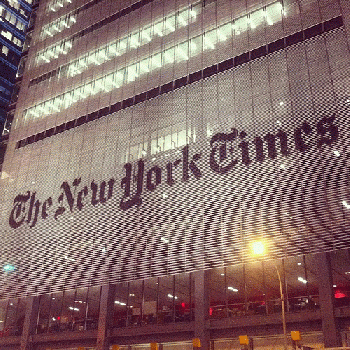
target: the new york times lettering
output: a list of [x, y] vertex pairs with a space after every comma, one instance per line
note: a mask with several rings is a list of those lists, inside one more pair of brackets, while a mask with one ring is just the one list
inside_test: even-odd
[[[294, 149], [301, 152], [305, 152], [313, 148], [319, 148], [333, 143], [339, 138], [339, 129], [335, 122], [336, 117], [333, 115], [329, 117], [324, 117], [315, 125], [304, 122], [297, 128], [293, 132], [288, 141], [288, 134], [281, 129], [274, 133], [267, 133], [264, 137], [256, 136], [252, 141], [248, 141], [247, 133], [233, 128], [227, 133], [218, 133], [212, 136], [210, 141], [209, 164], [212, 171], [221, 175], [234, 170], [235, 166], [240, 163], [248, 167], [254, 160], [261, 163], [267, 159], [275, 159], [279, 153], [284, 156], [288, 156]], [[55, 203], [51, 196], [45, 200], [40, 200], [35, 192], [28, 191], [24, 194], [17, 195], [14, 200], [14, 204], [9, 217], [9, 224], [11, 228], [15, 229], [26, 223], [32, 229], [40, 219], [45, 220], [51, 216], [58, 221], [63, 214], [83, 210], [85, 206], [90, 205], [95, 206], [102, 205], [113, 198], [116, 192], [114, 186], [116, 182], [114, 178], [99, 183], [93, 180], [89, 185], [83, 185], [80, 177], [73, 180], [71, 184], [67, 181], [63, 182], [60, 188], [61, 192]], [[120, 186], [122, 194], [119, 204], [120, 209], [124, 211], [142, 204], [142, 195], [144, 191], [154, 192], [162, 183], [166, 186], [172, 186], [177, 183], [201, 179], [203, 170], [199, 168], [199, 161], [202, 157], [201, 153], [191, 153], [188, 144], [182, 150], [181, 158], [168, 162], [164, 168], [154, 164], [149, 170], [146, 170], [146, 159], [140, 159], [134, 164], [128, 163], [124, 165], [125, 176], [121, 179]]]

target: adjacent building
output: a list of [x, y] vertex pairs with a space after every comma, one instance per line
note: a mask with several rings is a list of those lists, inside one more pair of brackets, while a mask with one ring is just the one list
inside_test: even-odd
[[25, 41], [25, 34], [30, 18], [32, 10], [32, 0], [25, 1], [17, 0], [11, 0], [7, 1], [2, 1], [0, 9], [0, 15], [1, 19], [0, 26], [0, 43], [1, 47], [0, 54], [0, 60], [1, 64], [0, 69], [1, 72], [0, 77], [0, 100], [1, 120], [2, 130], [5, 123], [7, 112], [15, 82], [17, 69], [21, 58], [22, 49]]
[[[25, 35], [30, 21], [31, 30], [35, 20], [35, 11], [38, 1], [29, 0], [24, 1], [18, 0], [9, 0], [7, 1], [2, 1], [0, 5], [0, 99], [0, 131], [2, 135], [0, 142], [0, 171], [6, 149], [8, 138], [8, 134], [10, 130], [14, 112], [16, 98], [19, 90], [20, 79], [16, 79], [18, 68], [22, 55], [23, 48], [25, 56], [29, 48], [30, 38], [25, 41]], [[20, 71], [24, 68], [21, 64]], [[11, 99], [11, 96], [14, 93]]]
[[333, 347], [350, 345], [350, 271], [349, 252], [350, 206], [349, 165], [350, 57], [349, 46], [350, 4], [344, 0], [242, 0], [140, 0], [42, 0], [37, 8], [35, 28], [30, 33], [31, 44], [19, 74], [21, 88], [14, 100], [13, 120], [0, 180], [0, 239], [2, 243], [0, 258], [0, 343], [2, 349], [74, 349], [78, 348], [115, 349], [240, 349], [238, 335], [246, 335], [255, 349], [281, 349], [292, 344], [290, 331], [301, 331], [300, 345]]

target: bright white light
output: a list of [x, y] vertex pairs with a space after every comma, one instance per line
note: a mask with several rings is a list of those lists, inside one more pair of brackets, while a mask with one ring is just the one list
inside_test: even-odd
[[251, 243], [251, 248], [253, 255], [261, 255], [265, 254], [266, 250], [266, 246], [265, 246], [264, 242], [260, 241], [256, 241]]
[[252, 20], [250, 18], [249, 21], [248, 21], [250, 25], [251, 28], [254, 29], [256, 28], [256, 26]]
[[221, 272], [221, 276], [224, 276], [226, 274], [222, 273]]
[[126, 303], [118, 301], [117, 299], [115, 302], [115, 304], [123, 306], [126, 306]]
[[219, 27], [217, 30], [217, 33], [220, 41], [226, 41], [227, 39], [227, 38], [221, 31]]
[[167, 244], [169, 243], [169, 240], [164, 237], [161, 237], [161, 241]]
[[282, 101], [278, 104], [281, 106], [285, 105], [284, 104], [284, 102]]
[[233, 287], [229, 286], [228, 289], [229, 290], [234, 292], [238, 292], [238, 289], [237, 289]]
[[303, 277], [298, 277], [298, 281], [299, 281], [305, 284], [307, 283], [307, 279], [306, 281]]
[[338, 286], [334, 284], [333, 287], [334, 288], [336, 288]]
[[303, 265], [299, 262], [296, 264], [299, 266]]
[[343, 199], [342, 204], [345, 208], [349, 210], [350, 208], [350, 204], [346, 203], [348, 202], [344, 200]]
[[175, 300], [179, 298], [176, 296], [175, 297], [171, 294], [168, 294], [169, 299], [170, 298], [174, 298]]
[[336, 150], [333, 151], [333, 152], [336, 157], [339, 157], [340, 156], [340, 152]]
[[68, 307], [70, 310], [75, 311], [80, 311], [80, 309], [75, 307], [70, 307], [72, 306]]

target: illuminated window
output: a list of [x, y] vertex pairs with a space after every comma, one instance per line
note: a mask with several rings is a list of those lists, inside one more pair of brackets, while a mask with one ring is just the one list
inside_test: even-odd
[[[29, 108], [24, 113], [25, 120], [29, 117], [43, 117], [50, 114], [52, 104], [55, 99], [56, 111], [67, 108], [77, 102], [99, 93], [108, 92], [125, 84], [131, 83], [143, 75], [147, 73], [158, 69], [169, 64], [182, 62], [198, 56], [204, 50], [211, 49], [215, 49], [217, 45], [224, 42], [234, 34], [238, 35], [243, 29], [247, 30], [248, 26], [252, 28], [267, 21], [266, 12], [270, 13], [270, 20], [278, 18], [271, 13], [280, 13], [279, 19], [282, 20], [282, 7], [278, 2], [265, 7], [243, 17], [221, 25], [216, 28], [164, 50], [160, 52], [121, 68], [117, 71], [113, 72], [67, 92]], [[68, 76], [79, 74], [90, 65], [99, 65], [108, 60], [114, 55], [118, 56], [122, 54], [132, 41], [135, 46], [144, 35], [134, 36], [132, 34], [125, 38], [121, 39], [95, 51], [91, 52], [72, 62], [68, 66], [67, 72]], [[72, 43], [67, 49], [68, 41], [63, 48], [50, 48], [41, 59], [48, 61], [53, 58], [58, 56], [59, 52], [71, 48]], [[157, 27], [158, 35], [160, 34], [161, 27]], [[181, 18], [185, 21], [185, 16]]]
[[49, 36], [51, 37], [58, 33], [62, 32], [65, 28], [70, 28], [72, 24], [76, 23], [76, 15], [72, 13], [59, 18], [56, 20], [42, 27], [42, 33], [40, 37], [41, 39], [42, 40]]
[[7, 38], [9, 40], [13, 39], [12, 38], [12, 33], [6, 30], [3, 30], [1, 33], [3, 37]]
[[2, 46], [2, 53], [6, 56], [7, 56], [9, 51], [8, 47], [4, 46]]
[[[116, 56], [120, 56], [130, 50], [135, 49], [148, 43], [155, 38], [165, 36], [174, 31], [178, 27], [186, 26], [195, 21], [198, 14], [201, 8], [198, 3], [176, 13], [171, 14], [165, 18], [143, 28], [138, 31], [134, 32], [123, 38], [121, 38], [85, 55], [90, 63], [99, 65], [111, 59]], [[39, 65], [48, 62], [62, 54], [65, 55], [72, 49], [73, 40], [69, 39], [55, 44], [52, 46], [41, 51], [36, 54], [36, 64]], [[42, 39], [56, 34], [69, 27], [76, 22], [76, 15], [70, 14], [60, 18], [53, 22], [43, 27]], [[72, 44], [64, 50], [60, 50], [61, 47], [66, 45], [67, 41]], [[49, 52], [55, 52], [55, 55], [50, 56]], [[75, 60], [70, 64], [75, 65]]]
[[50, 11], [55, 12], [59, 10], [59, 9], [64, 7], [65, 6], [66, 6], [72, 2], [72, 0], [51, 0], [47, 5], [47, 11]]

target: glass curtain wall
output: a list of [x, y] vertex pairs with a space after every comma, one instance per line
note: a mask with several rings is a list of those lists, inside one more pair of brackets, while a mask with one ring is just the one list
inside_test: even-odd
[[164, 324], [176, 322], [188, 322], [193, 320], [193, 298], [194, 286], [192, 274], [185, 273], [177, 275], [127, 282], [129, 283], [121, 283], [116, 286], [114, 302], [114, 310], [113, 327], [142, 326], [152, 324]]
[[14, 298], [13, 299], [0, 301], [0, 337], [13, 336], [18, 336], [22, 334], [25, 312], [26, 303], [24, 299]]
[[37, 333], [50, 333], [68, 331], [81, 331], [93, 329], [97, 329], [98, 324], [100, 297], [100, 291], [101, 287], [91, 287], [87, 288], [80, 288], [66, 291], [42, 295], [40, 298], [39, 311], [39, 315], [37, 325]]
[[287, 312], [297, 312], [305, 310], [314, 310], [319, 308], [319, 303], [317, 277], [317, 256], [311, 255], [294, 257], [276, 260], [259, 260], [254, 262], [232, 266], [225, 268], [216, 268], [209, 271], [209, 290], [210, 306], [209, 313], [211, 317], [218, 319], [228, 317], [237, 317], [245, 315], [263, 315], [277, 313], [281, 313], [281, 307], [280, 282], [286, 299], [285, 308]]

